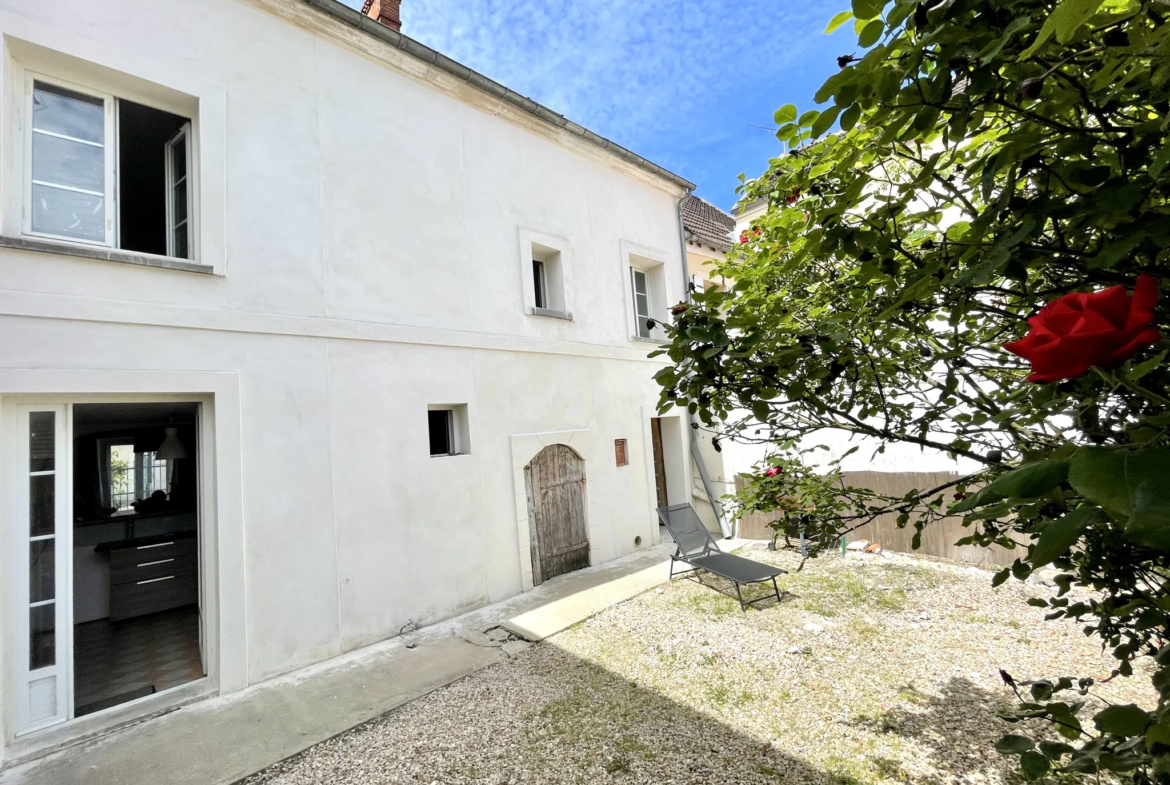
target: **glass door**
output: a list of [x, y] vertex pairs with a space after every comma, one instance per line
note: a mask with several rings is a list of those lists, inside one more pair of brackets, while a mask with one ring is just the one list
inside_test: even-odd
[[71, 486], [68, 409], [67, 405], [18, 405], [13, 408], [10, 475], [14, 484], [11, 539], [15, 563], [9, 562], [18, 578], [16, 648], [18, 734], [66, 721], [71, 716], [72, 608], [69, 573], [72, 565]]

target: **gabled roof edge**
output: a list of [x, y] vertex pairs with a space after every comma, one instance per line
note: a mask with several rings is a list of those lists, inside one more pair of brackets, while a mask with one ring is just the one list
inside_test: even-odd
[[577, 136], [622, 160], [686, 190], [692, 190], [696, 187], [694, 183], [571, 121], [567, 118], [487, 77], [388, 27], [335, 0], [300, 0], [344, 23], [357, 27], [367, 33], [464, 82], [489, 95], [504, 101], [548, 123]]

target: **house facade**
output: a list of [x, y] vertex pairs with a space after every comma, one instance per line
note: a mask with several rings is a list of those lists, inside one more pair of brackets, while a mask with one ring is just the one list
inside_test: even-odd
[[366, 15], [331, 0], [206, 0], [195, 6], [139, 0], [0, 1], [0, 499], [5, 511], [0, 528], [0, 767], [177, 704], [232, 692], [528, 589], [563, 572], [610, 560], [657, 542], [656, 505], [692, 500], [695, 479], [686, 413], [656, 414], [658, 361], [647, 360], [672, 305], [687, 296], [680, 205], [691, 184], [377, 22], [398, 4], [367, 3]]

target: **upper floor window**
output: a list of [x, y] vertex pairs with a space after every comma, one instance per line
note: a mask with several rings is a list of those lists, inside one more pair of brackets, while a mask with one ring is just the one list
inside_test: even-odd
[[631, 337], [636, 340], [646, 340], [661, 341], [665, 340], [665, 331], [661, 325], [670, 319], [667, 312], [668, 303], [665, 267], [663, 262], [631, 252], [628, 256], [629, 262], [629, 290], [632, 319]]
[[570, 281], [569, 244], [563, 239], [542, 234], [520, 227], [521, 279], [523, 290], [525, 314], [567, 320], [572, 320], [570, 305], [571, 285]]
[[25, 230], [28, 234], [182, 259], [192, 259], [191, 123], [188, 118], [134, 102], [33, 76], [28, 79], [29, 125], [27, 144]]

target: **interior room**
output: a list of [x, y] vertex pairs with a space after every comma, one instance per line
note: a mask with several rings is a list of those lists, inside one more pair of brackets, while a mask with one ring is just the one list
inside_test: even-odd
[[184, 684], [204, 676], [200, 626], [198, 552], [197, 405], [193, 403], [76, 404], [73, 410], [73, 518], [74, 716], [81, 716]]

